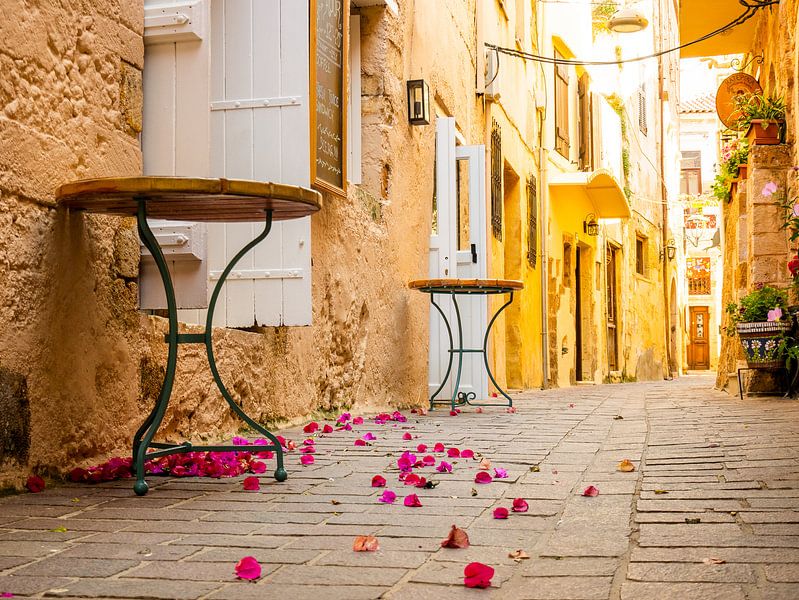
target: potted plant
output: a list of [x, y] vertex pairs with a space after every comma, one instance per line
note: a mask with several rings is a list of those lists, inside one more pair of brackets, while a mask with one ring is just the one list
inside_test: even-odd
[[737, 333], [746, 357], [749, 368], [766, 369], [777, 369], [785, 366], [785, 352], [787, 345], [784, 340], [792, 328], [792, 323], [787, 317], [787, 291], [761, 284], [741, 299], [739, 303], [731, 303], [726, 307], [730, 318], [727, 333]]
[[745, 136], [752, 145], [772, 145], [781, 143], [784, 137], [786, 106], [784, 99], [780, 96], [761, 94], [744, 94], [736, 97], [735, 104], [740, 116], [738, 120], [739, 129], [746, 131]]

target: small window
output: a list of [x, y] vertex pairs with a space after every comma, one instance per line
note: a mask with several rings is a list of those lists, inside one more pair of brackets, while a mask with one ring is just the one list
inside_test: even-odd
[[641, 275], [645, 275], [645, 259], [646, 239], [640, 236], [636, 236], [636, 250], [635, 254], [636, 264], [636, 273]]
[[647, 116], [647, 106], [646, 89], [645, 84], [642, 83], [638, 90], [638, 119], [640, 131], [646, 136], [648, 131]]
[[[555, 70], [555, 118], [556, 140], [556, 151], [566, 158], [569, 159], [569, 68], [567, 64], [556, 63], [554, 66]], [[556, 60], [565, 60], [565, 57], [556, 51], [554, 55]]]

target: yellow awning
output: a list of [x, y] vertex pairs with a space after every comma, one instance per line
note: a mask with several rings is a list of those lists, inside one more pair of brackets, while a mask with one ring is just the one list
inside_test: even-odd
[[587, 196], [598, 218], [629, 218], [632, 214], [624, 192], [616, 178], [608, 170], [601, 169], [591, 172], [573, 172], [552, 174], [549, 185], [554, 192], [563, 191], [583, 193]]
[[[680, 44], [684, 44], [698, 39], [720, 28], [736, 19], [747, 9], [737, 0], [680, 0], [679, 11]], [[756, 16], [726, 32], [712, 37], [702, 42], [688, 46], [680, 51], [681, 58], [709, 56], [744, 53], [750, 50], [758, 20]]]

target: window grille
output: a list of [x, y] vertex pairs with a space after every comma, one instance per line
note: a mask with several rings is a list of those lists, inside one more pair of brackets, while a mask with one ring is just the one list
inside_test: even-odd
[[499, 124], [494, 120], [492, 124], [491, 141], [491, 219], [492, 231], [495, 238], [502, 241], [502, 173], [501, 132]]
[[535, 268], [537, 263], [537, 241], [538, 237], [537, 232], [537, 182], [534, 176], [530, 175], [527, 182], [528, 222], [528, 248], [527, 259], [531, 267]]

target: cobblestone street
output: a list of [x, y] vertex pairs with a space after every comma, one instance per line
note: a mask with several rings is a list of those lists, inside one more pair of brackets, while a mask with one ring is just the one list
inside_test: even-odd
[[[62, 485], [39, 493], [5, 497], [0, 503], [0, 591], [18, 596], [252, 599], [273, 597], [378, 598], [658, 599], [663, 598], [796, 599], [799, 595], [799, 409], [795, 401], [778, 398], [736, 398], [713, 390], [710, 377], [689, 377], [673, 382], [582, 387], [520, 395], [515, 415], [496, 408], [450, 417], [446, 411], [408, 419], [407, 423], [375, 425], [370, 417], [350, 432], [340, 431], [318, 438], [315, 464], [301, 467], [297, 451], [287, 454], [288, 482], [275, 483], [269, 472], [261, 476], [261, 491], [243, 491], [241, 479], [174, 479], [150, 477], [151, 491], [145, 498], [133, 497], [130, 480], [92, 486]], [[453, 459], [452, 474], [439, 474], [429, 466], [416, 472], [441, 483], [433, 489], [415, 489], [399, 483], [396, 463], [402, 451], [437, 443], [478, 452], [477, 460]], [[463, 587], [463, 567], [474, 560], [496, 568], [491, 589], [474, 590]], [[249, 554], [264, 566], [264, 576], [255, 583], [236, 580], [234, 563]], [[509, 477], [484, 485], [474, 483], [480, 457], [508, 471]], [[472, 544], [467, 550], [439, 547], [453, 523], [466, 530]], [[530, 511], [494, 520], [493, 509], [520, 497], [528, 500]], [[382, 489], [369, 486], [375, 474], [382, 474], [399, 497], [393, 506], [377, 502]], [[352, 552], [356, 535], [375, 535], [381, 544], [378, 552]], [[423, 507], [405, 507], [401, 498], [417, 491]], [[352, 444], [368, 431], [378, 438], [365, 447]], [[616, 467], [624, 458], [634, 462], [635, 472], [620, 472]], [[515, 562], [508, 553], [522, 548], [531, 558]], [[299, 443], [305, 436], [300, 429], [280, 432]], [[597, 497], [581, 496], [589, 484], [599, 489]]]

